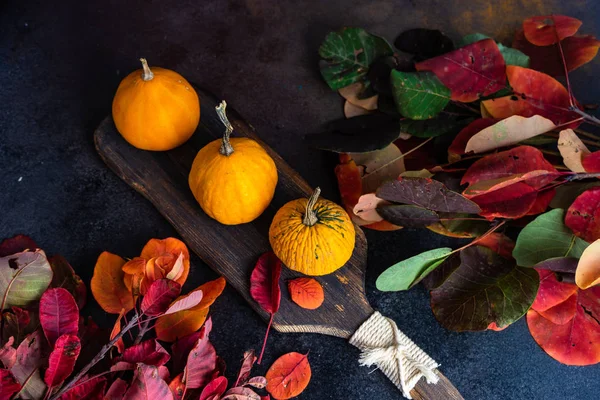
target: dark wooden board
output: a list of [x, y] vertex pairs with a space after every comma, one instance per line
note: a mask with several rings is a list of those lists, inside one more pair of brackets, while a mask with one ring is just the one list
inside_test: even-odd
[[[111, 117], [107, 117], [96, 130], [94, 138], [97, 151], [106, 163], [115, 173], [136, 190], [146, 197], [175, 228], [190, 248], [213, 269], [224, 276], [227, 280], [265, 320], [269, 317], [250, 296], [249, 280], [252, 269], [259, 256], [270, 249], [268, 231], [272, 218], [277, 210], [288, 201], [302, 197], [308, 197], [312, 190], [305, 180], [284, 161], [280, 156], [258, 138], [252, 127], [245, 122], [236, 111], [228, 107], [227, 114], [234, 128], [233, 137], [249, 137], [260, 143], [274, 160], [278, 170], [279, 180], [273, 201], [267, 210], [256, 220], [250, 223], [234, 226], [225, 226], [207, 216], [196, 202], [187, 184], [190, 168], [197, 151], [211, 141], [221, 137], [224, 129], [214, 110], [219, 101], [213, 95], [196, 87], [201, 103], [201, 117], [200, 124], [192, 138], [182, 146], [167, 152], [151, 152], [139, 150], [128, 144], [117, 131]], [[348, 339], [373, 312], [366, 298], [364, 284], [367, 256], [367, 245], [364, 233], [356, 226], [356, 244], [352, 257], [345, 266], [332, 274], [317, 278], [323, 286], [326, 300], [318, 310], [305, 310], [292, 303], [285, 284], [281, 284], [283, 292], [280, 309], [274, 318], [273, 327], [280, 332], [308, 332], [325, 334]], [[421, 380], [413, 392], [416, 399], [461, 399], [460, 394], [442, 374], [438, 373], [442, 379], [438, 385], [427, 385]], [[282, 282], [301, 275], [285, 268], [282, 272]]]

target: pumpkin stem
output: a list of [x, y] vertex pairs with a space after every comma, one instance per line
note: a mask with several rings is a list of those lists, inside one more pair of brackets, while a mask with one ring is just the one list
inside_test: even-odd
[[303, 224], [307, 226], [311, 226], [315, 225], [318, 221], [317, 215], [313, 209], [317, 202], [321, 191], [321, 190], [318, 186], [314, 192], [309, 199], [307, 203], [306, 210], [303, 220]]
[[221, 121], [225, 126], [226, 129], [224, 133], [221, 146], [219, 151], [221, 155], [228, 156], [230, 155], [235, 151], [230, 143], [230, 136], [233, 131], [233, 127], [227, 117], [226, 113], [226, 109], [227, 103], [223, 100], [216, 108], [217, 115]]
[[154, 75], [152, 71], [151, 71], [145, 58], [140, 58], [140, 60], [142, 64], [143, 69], [142, 76], [142, 80], [145, 81], [149, 81], [153, 79]]

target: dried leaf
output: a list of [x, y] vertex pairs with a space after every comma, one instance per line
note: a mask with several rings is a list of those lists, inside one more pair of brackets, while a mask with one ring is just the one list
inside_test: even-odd
[[348, 101], [346, 101], [345, 100], [343, 112], [344, 110], [344, 116], [348, 119], [353, 118], [358, 116], [367, 115], [371, 112], [365, 109], [354, 105]]
[[402, 226], [408, 228], [422, 228], [440, 222], [440, 218], [436, 212], [421, 207], [410, 205], [380, 205], [377, 209], [378, 214], [385, 220], [393, 224]]
[[525, 140], [553, 130], [556, 126], [551, 120], [537, 115], [527, 118], [518, 115], [514, 115], [484, 129], [472, 137], [468, 142], [466, 146], [465, 152], [481, 153], [515, 144]]
[[259, 376], [249, 379], [246, 385], [251, 386], [258, 389], [262, 389], [266, 387], [268, 383], [268, 382], [265, 377]]
[[49, 365], [44, 376], [44, 381], [48, 387], [55, 387], [61, 384], [64, 380], [70, 376], [74, 369], [76, 361], [81, 351], [81, 345], [80, 340], [76, 335], [70, 334], [62, 334], [56, 341], [54, 348], [49, 357]]
[[560, 15], [551, 15], [547, 16], [536, 16], [528, 18], [523, 23], [523, 28], [526, 39], [531, 43], [537, 46], [548, 46], [556, 43], [561, 40], [574, 35], [582, 24], [580, 20], [571, 17]]
[[365, 98], [362, 97], [366, 88], [363, 82], [358, 82], [342, 88], [338, 90], [339, 94], [346, 100], [346, 104], [350, 104], [358, 108], [368, 111], [373, 111], [377, 109], [377, 105], [378, 97], [377, 95]]
[[215, 370], [217, 357], [216, 352], [209, 340], [209, 336], [212, 326], [210, 318], [202, 329], [197, 341], [195, 345], [190, 352], [187, 358], [186, 366], [184, 371], [183, 380], [186, 385], [186, 389], [192, 389], [204, 387], [210, 381]]
[[40, 317], [40, 322], [46, 337], [52, 347], [57, 339], [63, 335], [77, 335], [79, 322], [79, 310], [74, 298], [66, 289], [59, 288], [49, 289], [41, 296], [39, 309]]
[[452, 252], [452, 248], [439, 248], [424, 252], [397, 263], [386, 269], [378, 278], [376, 282], [377, 289], [381, 291], [396, 291], [407, 290], [418, 283], [443, 262]]
[[0, 258], [0, 296], [3, 300], [0, 304], [0, 312], [13, 306], [23, 307], [39, 299], [49, 285], [52, 279], [52, 270], [44, 253], [41, 249], [34, 252], [22, 252]]
[[385, 39], [371, 34], [362, 29], [354, 28], [344, 28], [339, 31], [329, 33], [319, 48], [319, 54], [322, 59], [320, 63], [321, 74], [331, 89], [336, 90], [343, 88], [353, 83], [362, 81], [365, 77], [372, 62], [378, 58], [393, 55], [393, 50]]
[[517, 265], [525, 267], [532, 267], [537, 264], [550, 258], [563, 257], [572, 257], [579, 258], [588, 245], [588, 243], [575, 236], [571, 231], [564, 223], [565, 210], [559, 209], [554, 209], [539, 216], [525, 227], [520, 233], [517, 239], [513, 255], [517, 262]]
[[580, 237], [588, 242], [593, 242], [600, 238], [600, 188], [592, 188], [587, 190], [577, 197], [568, 209], [565, 219], [566, 226], [570, 228], [576, 236]]
[[253, 349], [252, 349], [245, 352], [238, 376], [234, 385], [236, 387], [242, 385], [246, 383], [250, 375], [252, 369], [257, 360], [257, 358]]
[[322, 285], [314, 278], [297, 278], [288, 282], [288, 288], [292, 301], [303, 308], [313, 310], [319, 308], [322, 304], [324, 300], [324, 293]]
[[356, 204], [353, 209], [353, 212], [355, 216], [359, 217], [362, 221], [370, 223], [382, 221], [383, 219], [377, 211], [377, 207], [381, 205], [390, 204], [390, 203], [384, 200], [379, 198], [373, 193], [368, 193], [361, 196]]
[[431, 299], [432, 309], [436, 318], [445, 328], [456, 331], [469, 331], [486, 330], [493, 322], [497, 328], [503, 328], [513, 323], [525, 314], [535, 299], [539, 282], [536, 271], [529, 269], [517, 267], [513, 261], [500, 256], [488, 248], [481, 246], [473, 246], [460, 251], [460, 264], [440, 286], [431, 291]]
[[15, 364], [17, 355], [16, 349], [13, 346], [14, 341], [14, 337], [12, 335], [7, 342], [0, 349], [0, 362], [3, 364], [4, 368], [10, 369]]
[[445, 187], [442, 183], [432, 179], [399, 177], [396, 181], [388, 182], [379, 187], [376, 193], [378, 197], [388, 201], [419, 206], [433, 211], [463, 213], [480, 213], [480, 208], [476, 204], [457, 193], [452, 191]]
[[21, 342], [25, 335], [29, 334], [36, 330], [39, 324], [35, 317], [32, 321], [31, 315], [33, 315], [27, 310], [16, 307], [11, 307], [11, 311], [7, 311], [2, 314], [2, 321], [3, 325], [1, 341], [7, 341], [10, 337], [14, 337], [14, 339], [17, 344]]
[[176, 282], [169, 279], [160, 279], [153, 282], [143, 298], [141, 305], [141, 309], [143, 313], [150, 317], [153, 317], [161, 315], [169, 309], [172, 302], [181, 293], [181, 286]]
[[497, 123], [499, 120], [492, 118], [481, 118], [473, 121], [459, 132], [448, 149], [448, 161], [452, 163], [460, 160], [462, 155], [464, 155], [467, 144], [471, 138], [481, 131]]
[[34, 251], [40, 247], [29, 237], [25, 235], [20, 234], [11, 238], [7, 238], [3, 240], [0, 244], [0, 257], [6, 257], [17, 253], [21, 253], [27, 251]]
[[124, 284], [124, 273], [122, 268], [125, 263], [125, 260], [114, 254], [104, 251], [99, 257], [96, 263], [90, 287], [93, 295], [95, 299], [105, 312], [115, 314], [119, 314], [123, 307], [127, 312], [134, 308], [134, 300], [133, 296]]
[[267, 383], [267, 391], [272, 395], [274, 399], [283, 400], [297, 396], [302, 393], [310, 381], [311, 377], [311, 370], [307, 356], [296, 352], [292, 352], [284, 355], [277, 359], [269, 369], [266, 375]]
[[414, 72], [414, 73], [392, 70], [391, 75], [392, 94], [398, 111], [402, 116], [415, 120], [420, 120], [432, 118], [442, 111], [448, 103], [450, 99], [450, 90], [442, 84], [435, 74], [428, 72]]
[[158, 372], [158, 368], [154, 366], [150, 366], [142, 364], [138, 364], [136, 368], [136, 372], [132, 383], [125, 395], [124, 398], [130, 400], [154, 400], [158, 399], [165, 400], [173, 400], [173, 396], [167, 384], [160, 376]]
[[23, 399], [38, 399], [42, 398], [46, 390], [46, 385], [41, 379], [39, 370], [44, 362], [42, 345], [45, 340], [39, 329], [26, 337], [21, 343], [17, 349], [17, 356], [16, 363], [11, 367], [11, 372], [17, 380], [23, 387], [20, 394]]
[[584, 250], [578, 263], [575, 275], [575, 281], [578, 287], [582, 289], [587, 289], [593, 286], [600, 284], [600, 240], [596, 240]]
[[219, 400], [222, 395], [224, 394], [227, 389], [228, 382], [224, 375], [216, 378], [206, 385], [202, 391], [199, 400]]
[[221, 400], [261, 400], [261, 396], [256, 393], [251, 389], [246, 387], [236, 387], [227, 391]]
[[[111, 341], [120, 333], [121, 329], [121, 321], [123, 317], [125, 314], [125, 309], [122, 309], [113, 326], [109, 339]], [[122, 337], [120, 338], [119, 338], [115, 344], [115, 346], [120, 354], [122, 354], [125, 348], [124, 342]]]
[[52, 281], [49, 287], [56, 288], [63, 288], [67, 290], [72, 294], [76, 301], [79, 309], [83, 308], [86, 304], [87, 290], [85, 285], [81, 278], [76, 274], [71, 266], [65, 258], [59, 255], [57, 255], [50, 258], [49, 260], [53, 273]]
[[451, 99], [457, 101], [470, 102], [477, 100], [481, 97], [492, 94], [504, 88], [506, 84], [505, 65], [504, 59], [493, 39], [484, 39], [440, 56], [415, 64], [417, 71], [433, 71], [443, 84], [452, 91]]
[[400, 51], [412, 54], [419, 60], [435, 57], [449, 52], [454, 50], [454, 45], [451, 39], [438, 30], [419, 28], [403, 31], [394, 41], [394, 46]]
[[13, 375], [8, 369], [0, 369], [0, 400], [10, 400], [12, 396], [16, 393], [20, 391], [21, 387], [19, 383]]
[[558, 141], [558, 149], [563, 159], [564, 164], [572, 171], [581, 173], [586, 172], [582, 162], [583, 157], [591, 153], [590, 152], [583, 142], [578, 137], [572, 129], [561, 130]]

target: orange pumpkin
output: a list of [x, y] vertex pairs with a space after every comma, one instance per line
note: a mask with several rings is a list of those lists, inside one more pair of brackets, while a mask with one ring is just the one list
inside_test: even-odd
[[187, 80], [174, 71], [157, 67], [150, 69], [145, 59], [141, 59], [143, 69], [134, 71], [122, 80], [115, 95], [112, 106], [113, 119], [117, 129], [124, 138], [132, 145], [140, 149], [158, 151], [169, 150], [179, 146], [188, 140], [197, 128], [200, 117], [200, 103], [197, 93]]

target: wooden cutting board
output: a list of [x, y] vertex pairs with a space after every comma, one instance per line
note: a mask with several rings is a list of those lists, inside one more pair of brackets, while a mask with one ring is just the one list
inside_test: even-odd
[[[236, 111], [228, 107], [227, 114], [234, 128], [233, 137], [249, 137], [260, 143], [274, 160], [278, 168], [279, 180], [273, 201], [267, 210], [256, 220], [250, 223], [234, 226], [225, 226], [207, 216], [196, 202], [188, 186], [188, 176], [193, 160], [199, 149], [211, 141], [222, 137], [224, 127], [214, 110], [219, 101], [215, 96], [199, 88], [195, 88], [201, 100], [201, 121], [193, 137], [186, 144], [167, 152], [152, 152], [139, 150], [128, 144], [117, 131], [111, 117], [107, 117], [96, 130], [94, 138], [97, 151], [106, 163], [115, 173], [136, 190], [146, 197], [175, 228], [191, 249], [214, 270], [224, 276], [227, 280], [266, 321], [269, 317], [250, 296], [249, 280], [252, 269], [261, 254], [270, 250], [268, 232], [271, 221], [276, 211], [288, 201], [309, 196], [313, 190], [302, 177], [295, 171], [273, 150], [259, 139], [252, 127], [243, 120]], [[318, 278], [325, 291], [325, 300], [322, 306], [316, 310], [306, 310], [292, 303], [285, 284], [281, 285], [283, 291], [280, 309], [274, 318], [273, 327], [280, 332], [304, 332], [319, 333], [348, 339], [364, 321], [368, 319], [374, 311], [367, 301], [364, 284], [367, 261], [367, 245], [365, 236], [360, 228], [356, 227], [356, 245], [352, 257], [345, 266], [332, 274]], [[459, 393], [445, 377], [438, 372], [442, 379], [435, 385], [427, 385], [422, 379], [413, 391], [413, 399], [462, 399]], [[301, 275], [284, 267], [282, 274], [282, 283]]]

